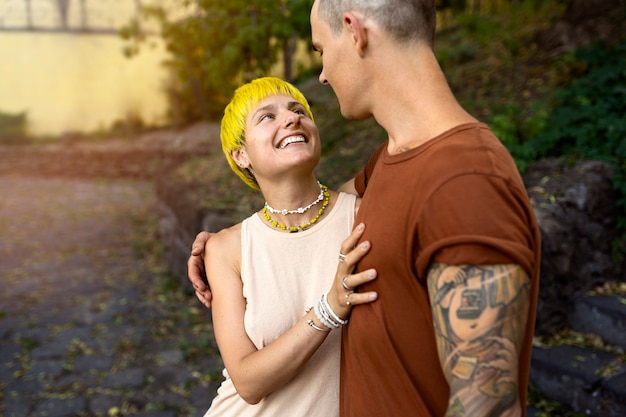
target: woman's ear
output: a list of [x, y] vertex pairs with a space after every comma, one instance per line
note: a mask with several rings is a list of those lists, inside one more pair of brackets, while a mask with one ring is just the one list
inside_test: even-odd
[[244, 169], [248, 168], [250, 164], [245, 149], [241, 148], [233, 150], [229, 152], [232, 158], [240, 168]]
[[354, 13], [350, 12], [346, 12], [343, 16], [343, 23], [345, 27], [351, 35], [354, 44], [357, 50], [357, 54], [361, 57], [363, 57], [365, 53], [365, 49], [367, 46], [368, 40], [367, 35], [368, 37], [367, 28], [363, 24], [362, 20], [365, 18]]

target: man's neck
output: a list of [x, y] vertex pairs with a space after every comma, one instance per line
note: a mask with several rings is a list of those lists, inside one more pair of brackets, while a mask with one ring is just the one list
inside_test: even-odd
[[464, 110], [453, 95], [433, 53], [428, 47], [417, 48], [417, 53], [409, 54], [406, 50], [396, 54], [392, 52], [385, 59], [386, 65], [381, 65], [378, 79], [382, 81], [376, 90], [378, 96], [373, 100], [374, 106], [372, 113], [377, 122], [385, 129], [389, 136], [388, 152], [394, 153], [416, 147], [448, 130], [465, 123], [476, 122], [476, 119]]

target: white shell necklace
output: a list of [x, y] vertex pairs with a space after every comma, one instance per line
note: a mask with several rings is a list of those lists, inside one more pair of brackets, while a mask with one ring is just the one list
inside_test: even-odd
[[266, 201], [263, 207], [274, 214], [280, 214], [284, 215], [293, 214], [301, 214], [305, 212], [315, 205], [322, 201], [324, 197], [324, 192], [323, 187], [319, 181], [317, 181], [318, 185], [320, 188], [320, 193], [315, 201], [305, 207], [300, 207], [294, 210], [290, 210], [284, 209], [280, 210], [272, 208]]

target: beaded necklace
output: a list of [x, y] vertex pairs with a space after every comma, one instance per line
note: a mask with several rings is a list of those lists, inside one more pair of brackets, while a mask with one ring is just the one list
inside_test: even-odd
[[320, 193], [315, 201], [305, 207], [300, 207], [294, 210], [290, 210], [284, 209], [280, 210], [272, 208], [266, 201], [264, 207], [269, 211], [274, 214], [281, 214], [285, 215], [292, 214], [301, 214], [305, 212], [318, 203], [324, 198], [324, 188], [318, 180], [317, 182], [320, 189]]
[[300, 231], [305, 230], [317, 222], [324, 212], [329, 203], [329, 196], [330, 194], [327, 187], [321, 184], [320, 185], [321, 193], [324, 199], [322, 206], [318, 211], [317, 215], [309, 221], [298, 226], [291, 226], [289, 227], [280, 223], [273, 219], [271, 217], [268, 212], [268, 208], [264, 207], [262, 211], [264, 218], [274, 227], [278, 229], [295, 233]]

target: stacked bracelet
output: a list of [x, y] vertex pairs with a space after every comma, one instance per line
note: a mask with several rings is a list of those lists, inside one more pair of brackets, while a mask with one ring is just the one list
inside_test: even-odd
[[333, 310], [327, 299], [327, 294], [323, 294], [313, 307], [317, 319], [329, 330], [325, 330], [318, 326], [311, 320], [307, 321], [310, 326], [320, 331], [328, 331], [339, 328], [348, 322], [348, 320], [341, 319]]
[[348, 319], [342, 319], [338, 316], [336, 314], [328, 302], [327, 296], [327, 292], [326, 294], [323, 294], [321, 298], [321, 302], [325, 309], [334, 323], [338, 324], [338, 327], [342, 325], [344, 325], [348, 323]]
[[335, 323], [330, 321], [328, 314], [323, 311], [322, 303], [320, 302], [321, 298], [314, 304], [314, 308], [315, 314], [317, 318], [322, 324], [324, 326], [331, 330], [335, 329], [340, 327]]

